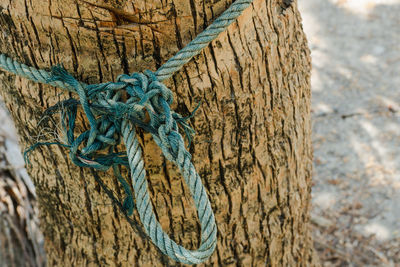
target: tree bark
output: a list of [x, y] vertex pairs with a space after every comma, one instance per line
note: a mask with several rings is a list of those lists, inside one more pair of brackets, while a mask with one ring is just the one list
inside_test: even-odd
[[[312, 151], [310, 141], [310, 55], [296, 2], [277, 0], [257, 0], [222, 34], [165, 84], [175, 93], [175, 111], [187, 116], [201, 100], [201, 106], [192, 120], [192, 124], [197, 133], [190, 150], [193, 155], [193, 161], [207, 189], [218, 224], [218, 243], [216, 251], [204, 266], [306, 266], [319, 265], [314, 252], [308, 224], [309, 220], [312, 161]], [[155, 70], [197, 35], [230, 5], [233, 0], [149, 0], [145, 1], [123, 0], [15, 0], [0, 2], [0, 51], [28, 65], [45, 68], [61, 62], [76, 78], [88, 83], [112, 81], [120, 74], [146, 70]], [[91, 170], [78, 168], [70, 162], [66, 149], [55, 146], [37, 148], [30, 157], [31, 165], [28, 169], [36, 188], [40, 212], [41, 228], [44, 234], [48, 266], [164, 266], [177, 264], [161, 254], [148, 239], [144, 239], [132, 228], [95, 179]], [[160, 223], [178, 244], [194, 249], [199, 245], [200, 230], [195, 210], [186, 185], [175, 167], [164, 159], [149, 134], [138, 131], [143, 147], [151, 195]], [[37, 125], [44, 110], [70, 95], [59, 89], [41, 85], [1, 72], [2, 94], [16, 124], [23, 147], [28, 147], [40, 138], [48, 140], [53, 134]], [[111, 172], [98, 173], [106, 185], [123, 200], [123, 191]], [[136, 211], [132, 219], [139, 221]]]

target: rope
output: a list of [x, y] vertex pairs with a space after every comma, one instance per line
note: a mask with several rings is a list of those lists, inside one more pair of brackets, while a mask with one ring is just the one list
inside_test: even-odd
[[[0, 68], [33, 81], [51, 85], [75, 93], [79, 96], [79, 100], [71, 99], [59, 102], [44, 113], [48, 115], [61, 111], [61, 126], [67, 137], [67, 143], [39, 143], [32, 146], [25, 154], [42, 145], [58, 144], [68, 148], [70, 157], [74, 164], [81, 167], [89, 167], [99, 170], [105, 171], [112, 167], [127, 196], [122, 207], [131, 215], [135, 205], [141, 221], [147, 234], [160, 251], [177, 261], [188, 264], [198, 264], [209, 258], [215, 249], [217, 241], [217, 229], [213, 212], [204, 186], [191, 161], [191, 154], [186, 150], [184, 140], [179, 130], [183, 130], [190, 143], [194, 131], [186, 122], [194, 113], [185, 118], [169, 109], [173, 99], [172, 91], [161, 82], [170, 77], [195, 56], [231, 24], [254, 0], [236, 0], [229, 8], [206, 29], [154, 73], [148, 70], [143, 73], [124, 74], [119, 76], [115, 82], [88, 85], [78, 81], [61, 66], [54, 66], [50, 72], [41, 69], [37, 69], [15, 61], [3, 54], [0, 55]], [[163, 230], [156, 218], [149, 195], [142, 153], [135, 130], [137, 126], [152, 134], [153, 139], [161, 149], [164, 156], [178, 167], [190, 189], [197, 211], [201, 228], [201, 243], [197, 251], [188, 250], [174, 242]], [[75, 137], [75, 123], [78, 105], [83, 108], [91, 128]], [[120, 174], [119, 166], [124, 166], [130, 169], [133, 191], [133, 195], [128, 183]], [[121, 135], [126, 148], [126, 153], [115, 152], [121, 141]], [[150, 115], [150, 120], [146, 122], [146, 114]], [[134, 194], [136, 206], [133, 201]]]
[[191, 42], [165, 63], [156, 71], [156, 75], [159, 81], [162, 81], [169, 78], [176, 72], [185, 64], [190, 61], [193, 57], [197, 55], [212, 41], [217, 38], [217, 37], [221, 32], [225, 31], [227, 27], [237, 19], [240, 15], [254, 0], [236, 0], [228, 9], [201, 33], [193, 40]]

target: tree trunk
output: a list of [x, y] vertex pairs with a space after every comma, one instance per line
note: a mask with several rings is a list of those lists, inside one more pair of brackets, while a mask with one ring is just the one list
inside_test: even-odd
[[[191, 122], [197, 133], [190, 149], [194, 163], [207, 189], [218, 226], [218, 244], [215, 252], [205, 265], [222, 266], [309, 266], [318, 264], [313, 248], [308, 225], [309, 220], [312, 156], [310, 138], [310, 57], [296, 2], [277, 0], [257, 0], [222, 34], [165, 84], [174, 92], [175, 102], [172, 108], [184, 115], [202, 103]], [[15, 0], [0, 2], [0, 51], [28, 65], [44, 68], [60, 63], [78, 79], [88, 83], [114, 81], [119, 74], [146, 70], [155, 70], [197, 35], [230, 5], [233, 0], [149, 0], [145, 1], [123, 0]], [[30, 157], [29, 172], [35, 184], [39, 204], [41, 224], [49, 266], [156, 266], [177, 265], [173, 261], [162, 255], [150, 241], [134, 231], [118, 208], [110, 200], [89, 169], [81, 169], [71, 163], [66, 149], [56, 146], [36, 148]], [[143, 146], [151, 196], [161, 225], [177, 243], [194, 250], [199, 244], [200, 229], [196, 213], [186, 185], [176, 168], [165, 160], [149, 134], [140, 131], [139, 136]], [[2, 87], [1, 91], [15, 121], [24, 148], [42, 139], [49, 140], [53, 134], [38, 124], [44, 109], [70, 96], [59, 89], [37, 84], [2, 72], [0, 76]], [[112, 172], [98, 173], [103, 182], [122, 200], [124, 194]], [[134, 211], [133, 220], [138, 221], [138, 214]]]

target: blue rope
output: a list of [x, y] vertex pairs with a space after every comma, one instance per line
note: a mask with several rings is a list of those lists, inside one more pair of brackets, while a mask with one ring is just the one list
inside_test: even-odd
[[[25, 152], [25, 156], [39, 145], [48, 145], [57, 144], [68, 148], [70, 157], [73, 163], [80, 167], [89, 167], [99, 170], [105, 171], [112, 167], [126, 194], [123, 206], [128, 214], [132, 214], [135, 204], [145, 230], [155, 245], [165, 254], [177, 261], [188, 264], [198, 264], [209, 258], [215, 249], [217, 241], [217, 230], [213, 212], [203, 184], [191, 161], [191, 155], [186, 149], [180, 130], [184, 132], [190, 143], [194, 131], [186, 122], [194, 113], [185, 118], [169, 109], [173, 99], [172, 91], [161, 82], [170, 77], [195, 56], [231, 24], [254, 0], [236, 0], [229, 8], [206, 29], [155, 72], [147, 70], [142, 73], [124, 74], [119, 76], [115, 82], [88, 85], [78, 81], [61, 66], [54, 66], [50, 72], [41, 69], [37, 69], [15, 61], [3, 54], [0, 55], [0, 68], [36, 82], [52, 85], [77, 94], [80, 100], [71, 99], [60, 102], [46, 111], [47, 116], [61, 111], [61, 126], [67, 137], [67, 143], [55, 142], [37, 143]], [[142, 153], [135, 131], [136, 126], [140, 127], [151, 134], [166, 158], [178, 167], [190, 189], [199, 217], [201, 229], [201, 245], [196, 251], [188, 250], [174, 242], [163, 230], [156, 218], [149, 195]], [[75, 135], [75, 123], [78, 106], [82, 106], [91, 129]], [[128, 183], [120, 174], [119, 166], [124, 166], [130, 169], [133, 188], [133, 194]], [[114, 152], [123, 139], [127, 153]], [[146, 113], [151, 119], [146, 122]]]

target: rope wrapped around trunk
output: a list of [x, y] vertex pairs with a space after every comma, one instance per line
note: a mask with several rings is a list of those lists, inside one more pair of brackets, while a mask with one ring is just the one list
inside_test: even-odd
[[[71, 99], [61, 102], [46, 111], [50, 113], [61, 109], [62, 125], [67, 137], [67, 143], [38, 143], [31, 147], [27, 153], [39, 145], [58, 144], [68, 148], [70, 157], [73, 163], [81, 167], [89, 167], [104, 171], [112, 167], [127, 195], [123, 205], [131, 215], [134, 206], [133, 194], [141, 222], [146, 232], [156, 246], [165, 254], [177, 261], [188, 264], [198, 264], [209, 258], [215, 249], [217, 241], [217, 229], [213, 212], [204, 186], [191, 160], [191, 154], [187, 151], [179, 128], [183, 129], [190, 143], [193, 130], [186, 122], [192, 115], [186, 118], [170, 110], [174, 94], [161, 82], [170, 77], [195, 56], [231, 24], [254, 0], [236, 0], [224, 13], [185, 47], [163, 65], [155, 73], [147, 70], [142, 73], [124, 74], [119, 76], [115, 82], [88, 85], [78, 81], [61, 66], [54, 66], [50, 72], [41, 69], [37, 69], [15, 61], [3, 54], [0, 55], [0, 68], [33, 81], [50, 85], [78, 94], [79, 100]], [[140, 127], [152, 134], [154, 140], [161, 149], [165, 157], [178, 167], [190, 189], [201, 225], [201, 245], [196, 251], [189, 250], [177, 244], [165, 233], [156, 218], [149, 195], [142, 153], [136, 134], [135, 126]], [[81, 104], [91, 128], [75, 137], [74, 133], [77, 108]], [[128, 183], [119, 174], [119, 166], [126, 166], [130, 171], [134, 195]], [[126, 153], [115, 153], [115, 147], [121, 143], [121, 136], [126, 148]], [[150, 120], [146, 123], [146, 114], [150, 115]]]

